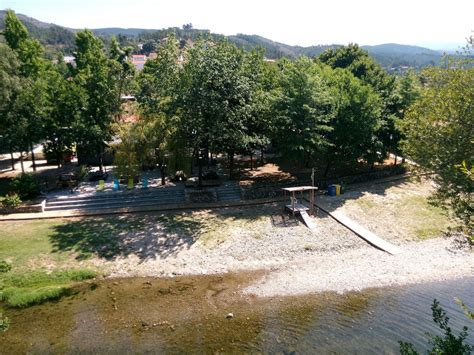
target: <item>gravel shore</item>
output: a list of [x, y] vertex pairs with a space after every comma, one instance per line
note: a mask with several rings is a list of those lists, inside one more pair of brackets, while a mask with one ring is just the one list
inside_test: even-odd
[[403, 246], [403, 253], [393, 256], [373, 248], [362, 248], [339, 253], [331, 253], [323, 256], [319, 255], [284, 265], [278, 270], [274, 270], [256, 283], [246, 288], [243, 293], [266, 297], [280, 295], [292, 295], [331, 291], [340, 293], [374, 287], [393, 286], [460, 278], [474, 275], [474, 260], [473, 253], [465, 249], [456, 250], [453, 240], [438, 238], [421, 242], [411, 242]]
[[[474, 275], [474, 259], [472, 251], [465, 247], [460, 249], [453, 239], [439, 237], [420, 241], [408, 236], [396, 238], [394, 233], [388, 239], [402, 249], [403, 253], [393, 256], [375, 248], [322, 212], [315, 219], [317, 226], [314, 234], [300, 222], [289, 226], [279, 226], [272, 223], [272, 215], [278, 217], [282, 206], [275, 204], [248, 208], [236, 208], [220, 211], [212, 227], [204, 225], [201, 237], [185, 236], [182, 231], [173, 236], [164, 231], [161, 226], [151, 219], [143, 219], [145, 232], [128, 231], [121, 234], [122, 244], [131, 246], [135, 252], [127, 253], [111, 261], [97, 260], [98, 265], [108, 271], [111, 277], [131, 277], [135, 276], [166, 277], [181, 275], [218, 274], [232, 272], [246, 272], [265, 271], [264, 277], [243, 290], [244, 294], [265, 297], [280, 295], [293, 295], [329, 291], [342, 292], [367, 288], [446, 280]], [[215, 211], [191, 212], [181, 218], [209, 220], [215, 217]], [[210, 240], [204, 238], [207, 233], [213, 233]]]

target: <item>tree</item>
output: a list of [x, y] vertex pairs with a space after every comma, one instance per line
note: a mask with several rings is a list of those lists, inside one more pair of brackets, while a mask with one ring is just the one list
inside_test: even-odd
[[112, 137], [111, 125], [114, 116], [120, 109], [119, 102], [117, 96], [116, 82], [111, 70], [109, 61], [105, 54], [102, 42], [97, 38], [87, 29], [76, 34], [76, 48], [75, 57], [76, 67], [74, 70], [74, 80], [84, 91], [86, 98], [86, 104], [81, 112], [81, 118], [78, 128], [78, 138], [79, 160], [81, 161], [81, 154], [95, 154], [98, 158], [100, 170], [103, 170], [103, 155], [106, 144]]
[[12, 170], [15, 169], [13, 155], [15, 126], [11, 114], [15, 100], [21, 89], [21, 80], [19, 71], [20, 63], [16, 54], [10, 47], [4, 44], [0, 43], [0, 133], [2, 140], [2, 146], [9, 150], [11, 157]]
[[235, 153], [244, 150], [248, 141], [248, 128], [246, 124], [249, 120], [253, 111], [253, 86], [249, 77], [246, 73], [245, 57], [246, 53], [226, 41], [216, 43], [201, 41], [188, 51], [190, 52], [184, 67], [180, 107], [182, 111], [181, 132], [187, 140], [195, 153], [202, 159], [204, 151], [210, 151], [226, 153], [229, 160], [229, 177], [233, 178], [234, 157]]
[[472, 215], [474, 211], [473, 194], [474, 182], [462, 169], [463, 163], [468, 171], [472, 167], [474, 160], [474, 86], [474, 68], [459, 61], [451, 63], [447, 68], [430, 68], [422, 72], [427, 82], [421, 92], [421, 97], [410, 108], [400, 126], [406, 138], [403, 143], [404, 152], [423, 169], [435, 173], [433, 178], [437, 184], [436, 200], [438, 204], [450, 210], [463, 221], [469, 234], [472, 235], [473, 225]]
[[275, 125], [274, 144], [283, 156], [300, 164], [307, 165], [317, 157], [325, 153], [329, 146], [327, 136], [331, 129], [329, 124], [335, 113], [335, 106], [328, 87], [322, 79], [320, 67], [307, 58], [303, 57], [293, 62], [284, 59], [279, 63], [280, 71], [278, 79], [278, 87], [274, 101]]
[[47, 118], [45, 120], [45, 136], [46, 142], [44, 146], [44, 152], [55, 158], [58, 167], [62, 166], [65, 156], [71, 153], [74, 145], [77, 141], [77, 137], [81, 123], [81, 117], [83, 109], [87, 104], [85, 91], [69, 76], [64, 77], [59, 71], [61, 69], [57, 67], [56, 70], [49, 71], [48, 86], [48, 93], [50, 101], [54, 103], [50, 107]]
[[378, 159], [378, 152], [381, 148], [381, 144], [377, 137], [377, 133], [382, 123], [381, 115], [382, 107], [382, 103], [380, 98], [374, 91], [371, 86], [365, 84], [348, 71], [337, 68], [334, 70], [326, 67], [324, 71], [324, 76], [330, 88], [331, 94], [335, 102], [335, 114], [330, 123], [332, 130], [327, 136], [330, 146], [328, 150], [327, 161], [325, 176], [327, 175], [331, 162], [335, 161], [339, 162], [356, 161], [360, 158], [365, 159], [368, 163], [372, 163]]
[[153, 39], [146, 41], [142, 46], [142, 53], [146, 55], [148, 55], [156, 50], [157, 44]]
[[117, 84], [112, 87], [116, 90], [116, 107], [121, 106], [121, 95], [130, 87], [135, 75], [135, 69], [133, 65], [129, 60], [132, 52], [132, 47], [122, 47], [116, 39], [115, 37], [112, 37], [109, 49], [109, 63], [111, 80]]
[[418, 79], [411, 69], [405, 73], [402, 77], [398, 79], [394, 96], [395, 119], [389, 121], [388, 124], [389, 125], [388, 129], [391, 135], [389, 137], [388, 150], [395, 153], [395, 165], [396, 163], [396, 156], [402, 153], [401, 152], [400, 141], [404, 138], [401, 130], [397, 128], [405, 116], [405, 114], [411, 105], [417, 100], [420, 95], [420, 89], [417, 83]]
[[395, 88], [395, 78], [391, 76], [374, 60], [368, 54], [368, 52], [362, 49], [356, 44], [351, 44], [335, 49], [329, 49], [321, 54], [317, 59], [333, 68], [341, 68], [350, 71], [353, 75], [372, 87], [375, 92], [379, 95], [383, 104], [381, 114], [382, 121], [377, 134], [378, 140], [384, 144], [380, 148], [380, 152], [385, 156], [388, 150], [397, 151], [398, 143], [395, 139], [399, 136], [395, 123], [396, 118], [396, 114], [400, 108], [396, 101], [394, 96]]
[[143, 69], [138, 76], [139, 89], [137, 97], [144, 114], [147, 115], [163, 112], [167, 113], [171, 115], [175, 109], [174, 105], [179, 91], [180, 73], [181, 68], [178, 62], [179, 54], [178, 42], [174, 36], [170, 35], [167, 41], [162, 45], [158, 47], [156, 52], [157, 57], [146, 62]]
[[47, 100], [45, 80], [47, 76], [46, 71], [48, 66], [43, 56], [43, 49], [38, 41], [30, 38], [27, 29], [15, 15], [13, 11], [8, 10], [5, 19], [5, 29], [3, 33], [7, 43], [16, 54], [20, 63], [20, 68], [19, 70], [22, 83], [22, 88], [12, 105], [10, 113], [13, 118], [11, 122], [16, 124], [15, 138], [11, 141], [16, 142], [16, 147], [20, 149], [20, 160], [24, 150], [31, 150], [33, 165], [33, 169], [36, 170], [34, 150], [34, 144], [43, 138], [44, 130], [44, 120], [48, 105]]

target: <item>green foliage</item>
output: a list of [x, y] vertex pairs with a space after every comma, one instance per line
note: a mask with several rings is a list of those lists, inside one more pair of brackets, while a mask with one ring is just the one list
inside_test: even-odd
[[471, 348], [469, 344], [464, 343], [468, 335], [466, 326], [464, 326], [459, 336], [455, 336], [448, 324], [449, 322], [449, 318], [444, 310], [440, 307], [439, 302], [435, 299], [431, 307], [434, 322], [438, 325], [440, 329], [444, 331], [444, 337], [436, 336], [431, 336], [430, 342], [433, 346], [433, 347], [430, 353], [435, 354], [470, 354]]
[[329, 133], [328, 138], [331, 145], [328, 157], [328, 163], [336, 161], [355, 161], [361, 157], [371, 163], [377, 160], [378, 156], [377, 152], [381, 150], [381, 143], [377, 136], [378, 131], [382, 125], [382, 119], [381, 115], [383, 108], [383, 104], [381, 98], [376, 93], [371, 86], [366, 84], [348, 71], [338, 68], [334, 70], [330, 70], [326, 69], [324, 72], [325, 78], [329, 84], [331, 91], [331, 96], [334, 98], [336, 110], [335, 115], [330, 124], [333, 130]]
[[[431, 307], [433, 320], [444, 333], [443, 337], [436, 335], [429, 334], [429, 341], [433, 348], [427, 352], [430, 354], [434, 354], [466, 355], [471, 354], [472, 346], [465, 342], [468, 336], [468, 329], [465, 325], [458, 336], [454, 335], [451, 328], [449, 325], [449, 318], [446, 313], [440, 305], [438, 300], [434, 299]], [[400, 341], [400, 354], [405, 355], [413, 355], [418, 354], [414, 347], [411, 343]]]
[[[382, 67], [371, 58], [366, 51], [362, 49], [356, 44], [350, 44], [347, 46], [340, 47], [336, 49], [330, 49], [321, 54], [317, 59], [333, 68], [340, 68], [348, 70], [357, 78], [367, 85], [369, 85], [380, 98], [381, 108], [380, 117], [381, 119], [375, 139], [382, 143], [377, 149], [385, 155], [389, 151], [397, 151], [398, 147], [398, 139], [399, 135], [398, 130], [395, 126], [396, 114], [400, 108], [395, 96], [395, 79], [382, 69]], [[376, 158], [374, 153], [372, 159]]]
[[85, 165], [80, 165], [78, 170], [77, 173], [77, 177], [78, 181], [84, 181], [88, 174], [89, 174], [90, 168]]
[[16, 16], [12, 10], [8, 10], [6, 14], [5, 21], [5, 28], [3, 32], [3, 36], [4, 36], [9, 47], [15, 50], [19, 48], [22, 42], [28, 38], [28, 32], [26, 28], [22, 23]]
[[274, 111], [276, 115], [275, 124], [275, 141], [278, 149], [286, 158], [294, 160], [302, 164], [307, 164], [316, 156], [325, 153], [329, 145], [327, 134], [333, 129], [329, 124], [334, 117], [335, 111], [334, 101], [330, 94], [329, 88], [322, 79], [321, 68], [305, 57], [292, 62], [285, 60], [279, 63], [280, 69], [278, 87], [274, 101]]
[[22, 202], [19, 195], [16, 193], [11, 193], [7, 195], [6, 195], [2, 202], [3, 207], [9, 209], [13, 209], [19, 206], [21, 203]]
[[461, 219], [467, 229], [468, 234], [472, 235], [474, 206], [472, 198], [474, 190], [474, 182], [462, 168], [464, 161], [467, 169], [474, 160], [474, 143], [472, 139], [474, 135], [474, 69], [460, 66], [453, 63], [448, 69], [432, 68], [423, 72], [426, 84], [421, 93], [420, 99], [413, 103], [400, 125], [406, 137], [404, 141], [404, 150], [409, 157], [419, 164], [422, 169], [436, 173], [434, 178], [438, 185], [435, 201], [441, 206], [453, 211], [455, 215]]
[[3, 312], [0, 308], [0, 332], [5, 332], [9, 329], [10, 323], [9, 318], [3, 315]]
[[0, 260], [0, 273], [5, 273], [10, 271], [12, 267], [11, 266], [9, 263], [4, 260]]
[[85, 104], [80, 111], [80, 118], [76, 125], [77, 135], [76, 139], [81, 151], [86, 154], [95, 154], [99, 159], [101, 169], [103, 165], [102, 157], [105, 147], [105, 142], [109, 141], [112, 135], [111, 126], [114, 114], [118, 113], [120, 108], [118, 98], [120, 94], [117, 90], [118, 87], [114, 70], [111, 70], [110, 61], [105, 54], [102, 42], [97, 38], [87, 29], [76, 34], [76, 48], [75, 57], [76, 67], [73, 72], [75, 82], [82, 90], [85, 100]]
[[11, 190], [15, 192], [19, 195], [21, 199], [26, 199], [31, 198], [37, 196], [40, 192], [40, 188], [38, 182], [35, 177], [31, 174], [26, 173], [22, 173], [14, 178], [11, 183]]
[[12, 307], [26, 307], [30, 305], [42, 303], [49, 300], [57, 299], [67, 293], [70, 289], [71, 282], [76, 281], [80, 281], [96, 277], [96, 272], [89, 270], [80, 270], [57, 271], [50, 273], [40, 271], [36, 271], [25, 274], [18, 275], [12, 274], [0, 280], [0, 300], [2, 300]]

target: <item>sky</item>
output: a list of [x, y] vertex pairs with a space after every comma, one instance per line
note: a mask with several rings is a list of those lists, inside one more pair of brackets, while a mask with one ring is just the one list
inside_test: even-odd
[[87, 28], [115, 27], [132, 28], [155, 28], [179, 27], [187, 23], [192, 23], [194, 28], [208, 29], [215, 33], [230, 35], [239, 33], [250, 34], [257, 34], [272, 40], [292, 45], [342, 44], [355, 43], [366, 45], [393, 43], [420, 45], [434, 49], [454, 49], [466, 43], [466, 38], [474, 34], [474, 0], [328, 0], [231, 0], [36, 0], [0, 0], [0, 9], [8, 8], [42, 21], [78, 29]]

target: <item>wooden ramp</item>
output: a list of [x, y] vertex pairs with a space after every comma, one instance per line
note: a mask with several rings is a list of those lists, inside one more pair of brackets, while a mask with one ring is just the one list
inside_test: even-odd
[[358, 224], [339, 211], [329, 212], [325, 211], [332, 217], [365, 240], [376, 247], [389, 253], [390, 254], [395, 255], [403, 252], [399, 247], [398, 247], [382, 239]]
[[316, 229], [316, 225], [312, 220], [311, 218], [305, 210], [299, 212], [304, 222], [308, 228], [312, 231], [313, 231]]

